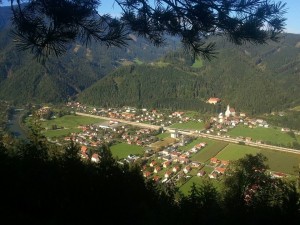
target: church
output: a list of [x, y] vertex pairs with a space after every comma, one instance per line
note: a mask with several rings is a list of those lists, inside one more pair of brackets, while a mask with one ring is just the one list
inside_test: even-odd
[[235, 109], [234, 108], [230, 108], [229, 104], [228, 106], [227, 104], [227, 108], [225, 112], [225, 117], [227, 117], [227, 118], [231, 116], [233, 116], [234, 118], [235, 114]]

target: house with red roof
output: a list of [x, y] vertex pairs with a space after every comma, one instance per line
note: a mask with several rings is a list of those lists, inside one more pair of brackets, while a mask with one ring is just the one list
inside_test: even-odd
[[178, 172], [180, 169], [180, 167], [178, 166], [174, 166], [172, 170], [174, 173]]
[[210, 161], [211, 163], [216, 164], [220, 162], [217, 158], [214, 157], [210, 159]]
[[216, 167], [214, 171], [215, 171], [219, 174], [224, 174], [226, 169], [227, 168]]
[[147, 178], [147, 177], [151, 176], [151, 172], [147, 171], [146, 170], [143, 174], [143, 176]]
[[157, 172], [161, 171], [161, 167], [160, 166], [156, 166], [154, 170], [154, 173], [159, 173]]
[[91, 158], [91, 161], [97, 163], [101, 162], [100, 161], [100, 156], [96, 153], [94, 153]]
[[163, 163], [163, 167], [166, 168], [171, 165], [171, 161], [166, 161]]
[[165, 178], [169, 178], [171, 176], [173, 172], [171, 171], [167, 171], [164, 176]]
[[84, 153], [86, 153], [87, 149], [88, 149], [87, 146], [82, 146], [81, 148], [81, 152]]
[[220, 102], [222, 100], [219, 98], [212, 97], [208, 99], [207, 102], [207, 103], [212, 104], [216, 104]]
[[183, 172], [187, 174], [190, 170], [191, 172], [191, 167], [190, 166], [186, 166], [183, 170]]
[[153, 161], [150, 163], [150, 167], [154, 167], [157, 163], [156, 161]]

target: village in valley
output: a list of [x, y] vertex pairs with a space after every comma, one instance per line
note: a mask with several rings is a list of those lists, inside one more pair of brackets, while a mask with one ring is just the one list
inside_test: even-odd
[[[246, 154], [266, 153], [270, 162], [270, 173], [275, 177], [288, 177], [293, 174], [293, 168], [283, 169], [279, 161], [273, 162], [272, 156], [278, 157], [282, 152], [275, 149], [265, 149], [259, 146], [255, 147], [250, 145], [269, 143], [265, 140], [251, 136], [251, 131], [274, 129], [263, 119], [250, 118], [244, 112], [236, 112], [234, 108], [227, 106], [225, 111], [219, 113], [205, 121], [195, 114], [181, 111], [166, 112], [155, 109], [138, 109], [134, 107], [110, 108], [103, 108], [89, 107], [76, 102], [68, 102], [66, 106], [69, 110], [71, 119], [89, 117], [94, 121], [76, 126], [76, 133], [67, 127], [61, 126], [54, 123], [59, 119], [53, 114], [44, 129], [45, 136], [53, 132], [66, 131], [63, 135], [48, 135], [48, 140], [59, 145], [69, 144], [71, 140], [79, 146], [82, 160], [98, 163], [102, 160], [98, 149], [105, 145], [110, 146], [112, 154], [120, 164], [130, 163], [136, 163], [140, 165], [143, 176], [147, 179], [151, 179], [157, 182], [167, 183], [171, 182], [182, 188], [183, 192], [187, 192], [193, 183], [200, 183], [205, 179], [212, 179], [217, 186], [231, 161], [241, 158]], [[283, 160], [289, 161], [293, 157], [295, 166], [300, 162], [300, 155], [288, 152], [284, 154]], [[49, 115], [50, 107], [42, 107], [36, 113], [43, 123], [47, 122], [42, 115]], [[234, 129], [250, 129], [249, 136], [235, 135]], [[287, 136], [291, 130], [287, 128], [276, 128], [275, 131]], [[206, 103], [217, 104], [222, 100], [218, 98], [209, 98]], [[293, 131], [294, 136], [300, 140], [298, 131]]]

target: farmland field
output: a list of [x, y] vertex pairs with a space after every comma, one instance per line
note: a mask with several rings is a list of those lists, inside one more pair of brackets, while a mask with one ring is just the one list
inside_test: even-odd
[[72, 133], [77, 133], [83, 130], [79, 129], [80, 128], [73, 128], [71, 129], [63, 129], [53, 130], [49, 130], [42, 132], [45, 136], [50, 138], [66, 136], [70, 135]]
[[186, 183], [182, 185], [179, 189], [184, 195], [188, 195], [190, 191], [193, 184], [194, 182], [196, 186], [198, 186], [202, 184], [202, 183], [206, 181], [206, 179], [209, 179], [209, 183], [210, 181], [216, 189], [220, 191], [222, 187], [222, 183], [214, 179], [210, 179], [206, 177], [200, 177], [194, 176], [190, 178]]
[[204, 124], [203, 122], [193, 121], [188, 121], [190, 122], [181, 123], [177, 123], [170, 126], [170, 128], [184, 129], [195, 130], [202, 130], [204, 128]]
[[243, 157], [247, 154], [251, 154], [254, 155], [262, 151], [260, 149], [248, 146], [242, 145], [232, 144], [228, 144], [223, 150], [216, 155], [216, 159], [217, 158], [221, 160], [235, 160], [239, 159]]
[[291, 153], [287, 153], [283, 152], [268, 150], [262, 150], [261, 153], [265, 155], [268, 159], [267, 163], [272, 171], [277, 171], [293, 175], [297, 175], [299, 173], [295, 170], [299, 169], [300, 159], [300, 155]]
[[294, 138], [287, 133], [285, 133], [281, 132], [279, 128], [278, 129], [272, 128], [264, 128], [260, 127], [254, 128], [250, 128], [243, 126], [237, 126], [237, 127], [233, 129], [228, 132], [229, 135], [237, 137], [240, 136], [246, 137], [250, 137], [254, 140], [258, 140], [267, 141], [273, 144], [280, 145], [286, 145], [291, 143], [295, 141], [300, 141], [300, 138]]
[[67, 115], [62, 117], [50, 120], [44, 121], [42, 122], [42, 126], [46, 128], [46, 127], [51, 128], [52, 125], [56, 125], [60, 127], [71, 128], [76, 128], [80, 125], [86, 125], [103, 122], [104, 120], [99, 119], [95, 118], [80, 116], [71, 115]]
[[131, 145], [124, 143], [119, 143], [121, 144], [117, 144], [110, 147], [110, 149], [112, 153], [113, 157], [118, 157], [119, 159], [124, 158], [125, 158], [130, 154], [139, 155], [143, 153], [143, 147], [135, 145]]
[[51, 130], [46, 130], [43, 134], [47, 137], [54, 137], [63, 136], [73, 132], [78, 132], [81, 130], [77, 127], [81, 125], [86, 125], [103, 122], [103, 120], [95, 118], [85, 117], [83, 116], [67, 115], [62, 117], [50, 120], [43, 121], [41, 122], [41, 126], [46, 129], [51, 129], [52, 125], [56, 125], [58, 128], [63, 127], [63, 129]]
[[208, 144], [207, 145], [207, 146], [202, 149], [191, 158], [192, 161], [206, 162], [207, 161], [211, 158], [218, 154], [221, 150], [227, 146], [229, 144], [226, 142], [224, 142], [207, 139], [201, 139]]
[[253, 147], [234, 144], [230, 144], [220, 152], [216, 157], [221, 160], [236, 160], [243, 157], [247, 154], [252, 154], [254, 155], [258, 153], [261, 153], [267, 157], [268, 159], [266, 163], [268, 164], [271, 170], [285, 173], [293, 175], [297, 174], [296, 169], [298, 168], [300, 161], [300, 155], [296, 154], [277, 151], [265, 149], [261, 149]]

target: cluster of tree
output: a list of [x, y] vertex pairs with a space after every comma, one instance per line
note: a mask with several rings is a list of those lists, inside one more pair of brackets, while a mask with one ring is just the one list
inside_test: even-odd
[[63, 148], [47, 144], [44, 139], [36, 136], [29, 142], [5, 146], [1, 144], [0, 153], [0, 163], [1, 193], [6, 193], [1, 197], [0, 208], [1, 220], [11, 224], [93, 224], [97, 223], [106, 224], [222, 224], [280, 224], [284, 223], [297, 224], [300, 218], [299, 205], [299, 193], [296, 189], [295, 184], [272, 178], [265, 173], [265, 158], [261, 155], [247, 157], [232, 164], [224, 180], [224, 188], [221, 193], [208, 181], [200, 186], [193, 186], [189, 196], [180, 195], [173, 184], [157, 184], [150, 181], [145, 181], [141, 174], [139, 166], [120, 165], [113, 159], [108, 147], [104, 146], [99, 150], [101, 157], [101, 162], [97, 164], [82, 161], [78, 154], [78, 148], [72, 144]]
[[282, 127], [286, 127], [291, 129], [300, 130], [300, 112], [298, 111], [288, 111], [286, 115], [280, 116], [269, 116], [265, 118], [272, 124], [276, 126]]

